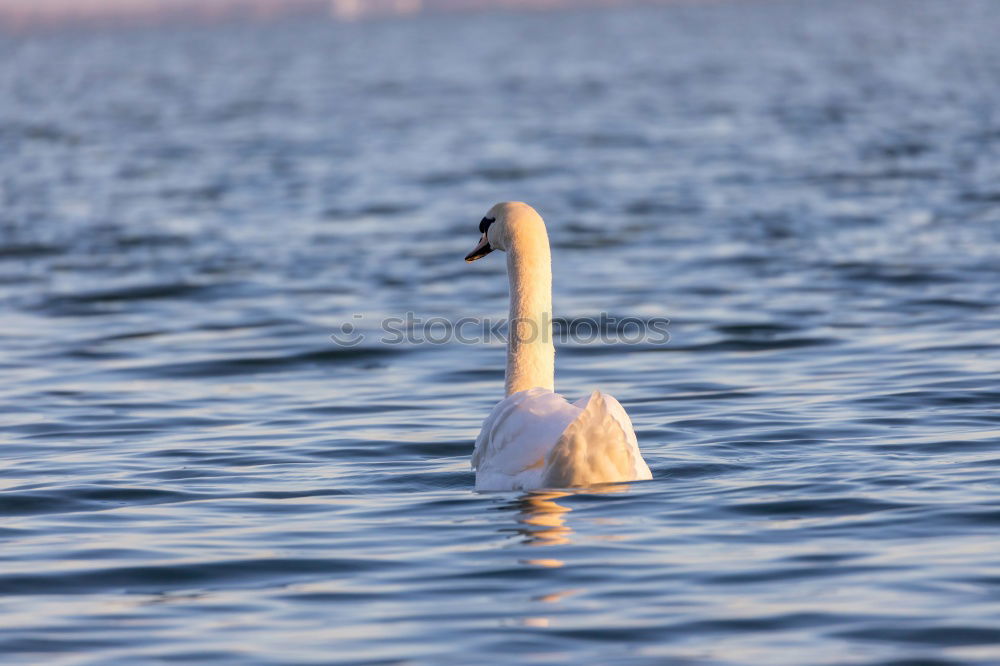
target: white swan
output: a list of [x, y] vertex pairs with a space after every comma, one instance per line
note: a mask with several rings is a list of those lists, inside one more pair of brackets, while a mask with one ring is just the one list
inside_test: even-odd
[[551, 265], [549, 244], [544, 222], [535, 209], [519, 201], [496, 204], [480, 222], [481, 241], [465, 260], [471, 263], [495, 250], [507, 251], [510, 300], [505, 399], [498, 403], [484, 422], [471, 461], [476, 474], [476, 490], [520, 490], [577, 486], [653, 478], [641, 455], [629, 416], [615, 398], [597, 391], [573, 404], [554, 392], [554, 349], [552, 341]]

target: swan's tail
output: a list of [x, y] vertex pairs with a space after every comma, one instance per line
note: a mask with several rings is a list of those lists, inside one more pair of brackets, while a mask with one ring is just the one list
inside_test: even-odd
[[651, 479], [651, 473], [640, 453], [630, 418], [615, 398], [596, 391], [591, 394], [583, 410], [563, 432], [556, 444], [547, 455], [543, 483], [547, 487], [566, 487], [625, 481]]

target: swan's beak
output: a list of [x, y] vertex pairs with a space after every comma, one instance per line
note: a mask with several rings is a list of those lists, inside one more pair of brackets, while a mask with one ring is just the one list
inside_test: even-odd
[[471, 262], [481, 258], [493, 251], [493, 249], [488, 241], [487, 234], [484, 233], [475, 249], [465, 257], [465, 262]]

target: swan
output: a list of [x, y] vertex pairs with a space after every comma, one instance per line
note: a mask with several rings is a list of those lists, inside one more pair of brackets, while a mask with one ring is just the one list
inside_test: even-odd
[[477, 437], [471, 463], [476, 473], [476, 490], [501, 491], [580, 486], [602, 483], [652, 479], [651, 472], [641, 455], [631, 421], [620, 403], [612, 396], [596, 391], [573, 403], [554, 391], [554, 348], [552, 340], [551, 265], [549, 242], [543, 218], [530, 206], [521, 202], [507, 202], [494, 205], [480, 223], [481, 241], [465, 258], [470, 263], [496, 250], [506, 251], [510, 296], [505, 384], [506, 397], [493, 408]]

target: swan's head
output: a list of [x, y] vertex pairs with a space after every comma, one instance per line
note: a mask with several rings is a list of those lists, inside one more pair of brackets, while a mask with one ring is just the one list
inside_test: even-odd
[[465, 258], [468, 263], [481, 258], [495, 250], [507, 251], [515, 234], [521, 229], [541, 222], [541, 216], [530, 206], [521, 202], [503, 202], [493, 206], [479, 224], [479, 229], [481, 236], [479, 243]]

